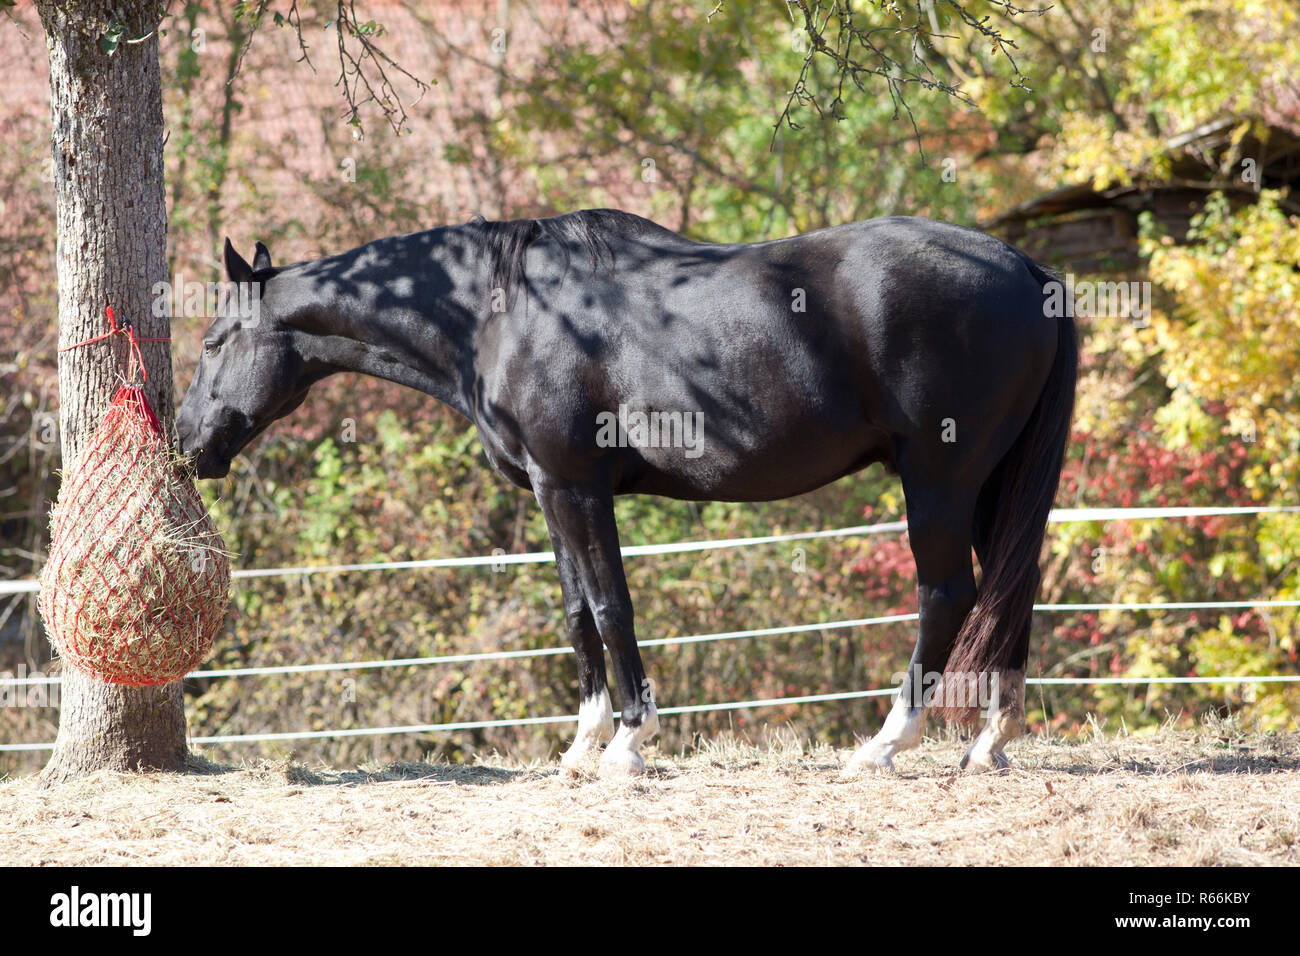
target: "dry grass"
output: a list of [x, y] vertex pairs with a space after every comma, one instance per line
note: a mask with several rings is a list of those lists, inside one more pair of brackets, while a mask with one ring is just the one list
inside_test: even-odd
[[32, 777], [0, 783], [0, 864], [506, 864], [844, 865], [849, 864], [1240, 865], [1300, 863], [1300, 735], [1248, 736], [1221, 725], [1196, 732], [1165, 730], [1149, 738], [1101, 738], [1079, 744], [1033, 736], [1009, 748], [1017, 769], [988, 777], [959, 775], [951, 770], [963, 747], [956, 739], [934, 740], [898, 759], [899, 775], [842, 780], [839, 771], [848, 754], [788, 738], [760, 748], [730, 740], [713, 741], [684, 756], [651, 755], [649, 775], [633, 782], [565, 776], [555, 764], [530, 766], [494, 761], [475, 766], [396, 764], [382, 769], [310, 770], [289, 760], [239, 768], [218, 766], [196, 757], [189, 775], [103, 774], [43, 792]]

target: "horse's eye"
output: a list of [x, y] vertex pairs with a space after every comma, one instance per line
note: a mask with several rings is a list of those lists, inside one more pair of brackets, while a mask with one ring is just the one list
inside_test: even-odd
[[219, 343], [213, 342], [204, 342], [203, 349], [205, 355], [210, 356], [215, 355], [219, 349]]

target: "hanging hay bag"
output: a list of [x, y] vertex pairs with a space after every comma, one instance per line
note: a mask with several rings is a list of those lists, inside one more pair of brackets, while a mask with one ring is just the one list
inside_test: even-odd
[[39, 608], [52, 643], [67, 664], [107, 682], [137, 686], [163, 684], [180, 678], [205, 659], [229, 603], [230, 557], [191, 480], [182, 471], [157, 418], [140, 386], [124, 386], [114, 395], [107, 414], [63, 480], [52, 514], [50, 555], [40, 577]]

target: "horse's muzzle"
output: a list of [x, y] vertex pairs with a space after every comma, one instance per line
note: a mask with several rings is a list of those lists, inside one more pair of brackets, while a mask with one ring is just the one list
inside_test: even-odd
[[231, 469], [231, 461], [223, 456], [215, 455], [205, 448], [194, 457], [193, 462], [196, 477], [200, 479], [218, 479], [226, 477]]
[[188, 460], [194, 471], [196, 477], [200, 479], [217, 479], [227, 477], [231, 468], [231, 461], [229, 457], [212, 448], [210, 444], [200, 443], [189, 431], [181, 417], [177, 420], [177, 448], [182, 457]]

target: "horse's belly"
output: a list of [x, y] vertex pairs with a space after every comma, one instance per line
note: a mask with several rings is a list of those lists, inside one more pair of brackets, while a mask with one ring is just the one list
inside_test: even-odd
[[748, 501], [780, 500], [810, 491], [877, 462], [891, 463], [890, 444], [884, 432], [864, 425], [850, 432], [806, 425], [794, 433], [763, 436], [766, 440], [756, 445], [738, 439], [731, 445], [726, 434], [710, 435], [706, 424], [701, 441], [687, 447], [657, 447], [629, 449], [617, 493], [644, 493], [691, 500]]

